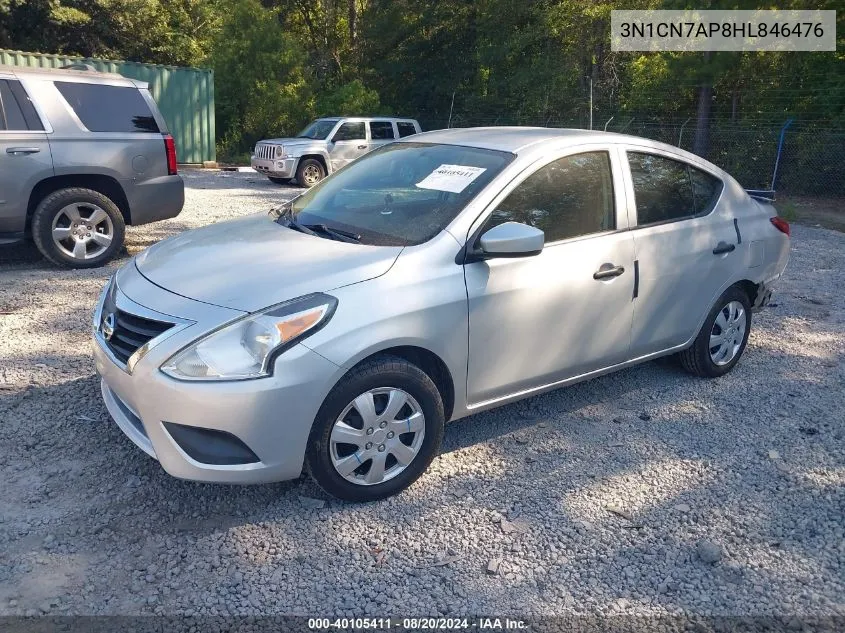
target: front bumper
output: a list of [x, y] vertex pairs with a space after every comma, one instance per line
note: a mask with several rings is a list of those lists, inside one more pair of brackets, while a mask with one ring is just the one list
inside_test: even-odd
[[272, 160], [264, 159], [260, 159], [253, 156], [251, 159], [251, 167], [259, 173], [269, 176], [281, 178], [293, 178], [295, 174], [297, 158], [288, 158]]
[[[209, 330], [235, 318], [242, 313], [178, 297], [146, 281], [131, 262], [118, 273], [114, 298], [117, 309], [130, 313], [142, 310], [148, 316], [158, 308], [161, 320], [172, 319], [174, 302], [178, 302], [179, 329], [134, 362], [131, 372], [111, 354], [100, 331], [95, 332], [94, 355], [105, 405], [118, 426], [137, 446], [159, 461], [166, 472], [179, 478], [218, 483], [258, 483], [297, 478], [301, 472], [311, 425], [323, 400], [339, 376], [340, 368], [302, 345], [295, 346], [279, 356], [272, 376], [253, 380], [218, 382], [186, 382], [173, 379], [159, 370], [160, 365], [174, 353]], [[202, 463], [192, 458], [167, 430], [165, 423], [208, 429], [233, 435], [255, 454], [259, 461], [245, 464], [216, 464]]]

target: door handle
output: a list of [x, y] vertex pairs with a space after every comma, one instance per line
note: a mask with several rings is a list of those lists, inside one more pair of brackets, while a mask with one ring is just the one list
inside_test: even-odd
[[366, 149], [367, 147], [367, 145], [359, 145], [358, 144], [357, 149]]
[[6, 149], [6, 153], [12, 155], [20, 155], [37, 153], [41, 151], [39, 147], [10, 147]]
[[613, 278], [622, 275], [625, 271], [624, 267], [620, 266], [615, 266], [612, 264], [604, 264], [593, 274], [593, 278], [597, 280], [601, 280]]
[[723, 254], [731, 252], [735, 250], [736, 246], [733, 244], [729, 244], [725, 242], [721, 241], [716, 245], [712, 252], [715, 255]]

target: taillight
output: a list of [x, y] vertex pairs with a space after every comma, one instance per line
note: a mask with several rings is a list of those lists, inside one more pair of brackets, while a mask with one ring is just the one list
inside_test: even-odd
[[785, 220], [777, 216], [770, 218], [770, 222], [781, 232], [788, 236], [790, 235], [790, 227], [789, 223]]
[[177, 163], [175, 142], [172, 136], [168, 134], [164, 136], [164, 140], [166, 152], [168, 175], [177, 175]]

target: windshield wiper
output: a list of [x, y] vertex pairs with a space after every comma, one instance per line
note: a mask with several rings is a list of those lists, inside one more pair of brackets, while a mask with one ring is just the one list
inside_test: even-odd
[[360, 243], [361, 235], [346, 231], [338, 228], [330, 227], [325, 224], [319, 223], [315, 224], [304, 224], [299, 226], [311, 230], [312, 232], [319, 231], [340, 241], [351, 243]]

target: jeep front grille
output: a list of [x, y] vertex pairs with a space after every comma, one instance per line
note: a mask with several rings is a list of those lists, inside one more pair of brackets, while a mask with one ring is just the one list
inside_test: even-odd
[[275, 145], [257, 144], [255, 150], [256, 158], [270, 160], [274, 159], [275, 155]]

